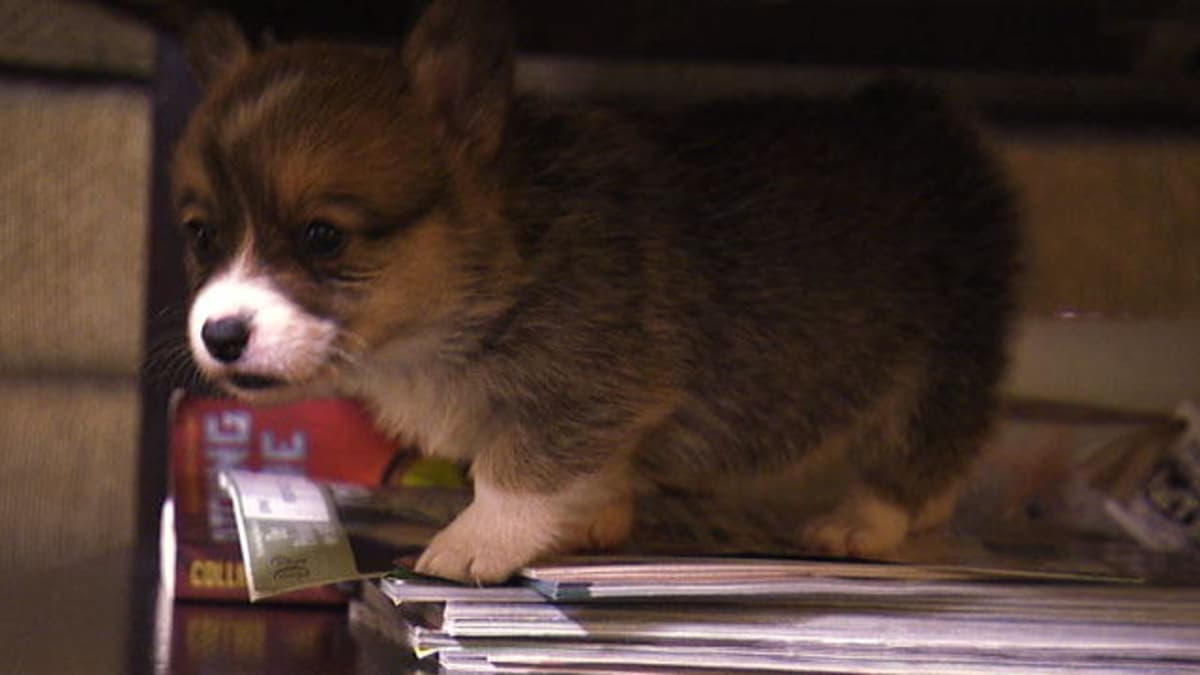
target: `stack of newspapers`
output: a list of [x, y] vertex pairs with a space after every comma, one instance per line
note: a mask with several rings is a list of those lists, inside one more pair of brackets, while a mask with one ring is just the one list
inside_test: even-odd
[[[353, 625], [411, 651], [415, 667], [454, 672], [947, 672], [1200, 672], [1200, 588], [1188, 584], [1200, 579], [1191, 557], [1172, 560], [1169, 576], [1129, 548], [1079, 546], [1011, 559], [980, 548], [970, 555], [931, 554], [900, 561], [839, 561], [804, 558], [770, 535], [776, 527], [749, 528], [721, 520], [721, 513], [701, 513], [703, 506], [665, 501], [645, 510], [651, 521], [638, 523], [630, 553], [557, 560], [530, 566], [504, 586], [470, 587], [418, 576], [398, 568], [469, 501], [469, 492], [436, 489], [371, 492], [359, 487], [318, 484], [301, 477], [229, 472], [221, 478], [235, 505], [249, 585], [256, 598], [328, 581], [365, 580], [349, 611]], [[683, 543], [704, 555], [679, 555]]]

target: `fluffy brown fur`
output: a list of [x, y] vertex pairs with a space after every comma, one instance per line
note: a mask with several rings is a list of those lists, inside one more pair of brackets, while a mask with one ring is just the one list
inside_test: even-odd
[[[317, 367], [252, 373], [270, 378], [270, 390], [237, 386], [238, 361], [206, 370], [237, 393], [260, 398], [329, 388], [367, 400], [385, 428], [417, 438], [429, 453], [472, 460], [477, 502], [430, 546], [420, 569], [459, 579], [496, 580], [541, 554], [619, 541], [628, 529], [632, 495], [645, 485], [692, 491], [793, 463], [820, 449], [846, 453], [861, 477], [835, 512], [802, 532], [810, 544], [833, 554], [882, 552], [902, 539], [927, 503], [947, 495], [967, 467], [988, 424], [1010, 310], [1016, 238], [1010, 196], [974, 137], [933, 94], [902, 84], [882, 84], [846, 101], [736, 101], [675, 110], [635, 109], [554, 103], [513, 93], [510, 37], [499, 3], [488, 0], [435, 0], [401, 51], [301, 43], [252, 54], [229, 26], [210, 26], [198, 43], [196, 65], [209, 90], [179, 147], [175, 170], [180, 216], [194, 240], [189, 264], [198, 290], [239, 256], [307, 313], [337, 325], [337, 338]], [[343, 239], [335, 255], [315, 255], [304, 242], [315, 220], [334, 226]]]

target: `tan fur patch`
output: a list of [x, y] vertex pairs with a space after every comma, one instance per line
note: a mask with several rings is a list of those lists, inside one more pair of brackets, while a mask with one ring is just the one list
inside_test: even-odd
[[221, 121], [217, 137], [225, 147], [229, 147], [243, 140], [247, 135], [260, 131], [269, 115], [277, 115], [294, 104], [293, 99], [299, 91], [304, 77], [298, 74], [288, 74], [275, 81], [255, 98], [239, 101], [232, 110]]
[[436, 326], [445, 315], [458, 306], [462, 292], [456, 270], [457, 262], [461, 256], [454, 242], [448, 235], [445, 223], [435, 215], [412, 227], [395, 245], [370, 255], [386, 255], [390, 260], [363, 299], [357, 303], [349, 317], [348, 330], [370, 347], [378, 347], [386, 341], [403, 341], [406, 335], [418, 336], [421, 330]]

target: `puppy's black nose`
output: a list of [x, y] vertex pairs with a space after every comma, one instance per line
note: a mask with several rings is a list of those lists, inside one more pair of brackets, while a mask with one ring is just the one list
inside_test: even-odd
[[208, 352], [216, 359], [225, 363], [231, 363], [240, 358], [250, 338], [250, 328], [246, 319], [239, 317], [227, 317], [221, 319], [205, 321], [202, 327], [201, 336]]

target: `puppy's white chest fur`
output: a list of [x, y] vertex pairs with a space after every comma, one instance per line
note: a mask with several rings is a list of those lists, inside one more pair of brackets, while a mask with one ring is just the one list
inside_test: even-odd
[[437, 365], [406, 367], [387, 360], [386, 355], [363, 364], [354, 377], [345, 383], [346, 393], [361, 399], [372, 409], [381, 428], [395, 437], [416, 443], [427, 454], [454, 460], [471, 460], [490, 442], [480, 430], [482, 420], [486, 420], [486, 409], [478, 393], [455, 383], [451, 375]]

